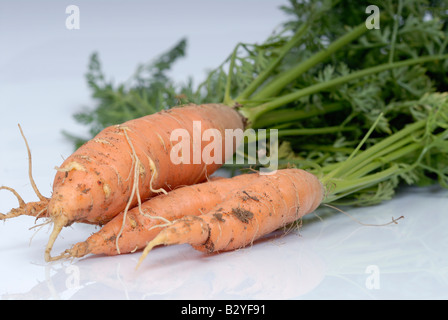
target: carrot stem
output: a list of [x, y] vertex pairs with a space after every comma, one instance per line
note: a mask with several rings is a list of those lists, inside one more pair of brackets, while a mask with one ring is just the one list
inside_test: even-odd
[[254, 100], [260, 100], [276, 96], [282, 89], [305, 72], [317, 64], [325, 60], [338, 50], [358, 38], [368, 30], [363, 22], [362, 24], [358, 26], [335, 41], [326, 48], [315, 54], [295, 67], [279, 75], [272, 81], [256, 94], [253, 97]]
[[340, 177], [350, 172], [353, 168], [358, 166], [361, 163], [365, 161], [371, 161], [377, 157], [383, 149], [415, 132], [417, 130], [421, 128], [426, 124], [426, 120], [421, 120], [417, 122], [407, 126], [401, 130], [394, 134], [386, 138], [380, 142], [369, 148], [355, 157], [349, 161], [345, 161], [339, 165], [331, 172], [326, 175], [325, 179], [328, 180], [332, 178]]
[[231, 56], [229, 67], [228, 75], [227, 75], [225, 91], [223, 104], [228, 105], [230, 105], [229, 106], [233, 104], [233, 100], [231, 97], [231, 92], [230, 94], [233, 74], [233, 69], [234, 69], [237, 52], [241, 44], [240, 42], [235, 48]]
[[267, 79], [271, 75], [275, 69], [281, 62], [290, 50], [299, 44], [308, 28], [309, 23], [305, 23], [300, 27], [282, 49], [280, 53], [277, 58], [270, 63], [267, 68], [256, 77], [245, 89], [235, 100], [238, 101], [245, 100], [249, 98]]
[[253, 128], [268, 128], [274, 125], [279, 123], [286, 122], [290, 123], [296, 121], [312, 118], [321, 115], [343, 110], [346, 107], [341, 103], [330, 103], [332, 104], [325, 105], [321, 108], [316, 107], [311, 110], [300, 110], [302, 109], [294, 110], [277, 110], [274, 112], [269, 112], [262, 115], [258, 118], [256, 120], [252, 125]]
[[348, 195], [376, 184], [380, 182], [388, 179], [397, 174], [399, 167], [398, 165], [394, 165], [389, 168], [373, 174], [367, 175], [361, 178], [355, 179], [341, 180], [337, 180], [332, 181], [336, 187], [332, 190], [322, 202], [323, 203], [330, 203], [338, 199], [343, 198]]
[[[418, 166], [423, 166], [427, 170], [430, 168], [421, 163], [429, 153], [430, 149], [445, 146], [448, 135], [448, 130], [446, 124], [443, 124], [437, 120], [447, 121], [448, 117], [444, 114], [437, 114], [437, 109], [435, 115], [440, 116], [439, 119], [428, 116], [428, 119], [420, 120], [406, 127], [377, 143], [371, 147], [350, 157], [345, 161], [331, 166], [331, 170], [325, 174], [321, 179], [322, 183], [327, 187], [327, 195], [324, 201], [326, 203], [332, 202], [355, 192], [368, 188], [381, 182], [410, 172]], [[430, 133], [438, 127], [446, 129], [436, 134]], [[406, 157], [413, 155], [410, 160], [400, 162]], [[389, 167], [389, 168], [376, 172], [381, 167]], [[440, 175], [436, 168], [432, 170]], [[431, 140], [426, 139], [431, 136]]]
[[293, 102], [303, 97], [323, 91], [348, 82], [354, 80], [377, 73], [395, 68], [398, 68], [431, 61], [447, 59], [448, 55], [446, 53], [445, 55], [429, 56], [405, 60], [397, 62], [384, 64], [354, 72], [325, 82], [318, 83], [285, 95], [281, 96], [270, 101], [252, 108], [243, 108], [241, 113], [253, 123], [263, 114], [269, 111], [274, 110], [289, 103]]

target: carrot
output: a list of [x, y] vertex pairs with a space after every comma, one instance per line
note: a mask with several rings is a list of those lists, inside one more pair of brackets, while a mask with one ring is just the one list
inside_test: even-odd
[[324, 189], [320, 181], [315, 175], [299, 169], [282, 169], [271, 175], [254, 174], [256, 179], [244, 184], [244, 179], [252, 178], [253, 174], [244, 175], [235, 186], [240, 186], [232, 195], [208, 212], [198, 216], [187, 215], [175, 221], [160, 232], [146, 247], [138, 263], [137, 268], [151, 249], [156, 245], [191, 244], [195, 249], [209, 253], [232, 250], [246, 246], [263, 236], [314, 211], [320, 205], [324, 195]]
[[[54, 225], [45, 250], [45, 261], [52, 261], [51, 252], [54, 243], [63, 227], [68, 226], [75, 222], [84, 222], [103, 225], [124, 210], [126, 211], [152, 196], [183, 185], [191, 185], [203, 181], [223, 164], [225, 159], [220, 162], [205, 163], [201, 157], [200, 163], [174, 164], [170, 161], [170, 153], [173, 146], [170, 136], [174, 129], [186, 129], [192, 137], [194, 121], [201, 121], [201, 134], [208, 129], [219, 129], [224, 137], [224, 129], [244, 129], [244, 121], [239, 113], [226, 105], [218, 104], [208, 104], [204, 105], [189, 105], [160, 112], [104, 129], [94, 138], [86, 143], [65, 160], [57, 170], [53, 185], [52, 198], [42, 197], [38, 207], [43, 209]], [[4, 215], [9, 217], [21, 214], [32, 214], [32, 211], [20, 204], [20, 208], [12, 215]], [[223, 157], [227, 154], [223, 151]]]
[[243, 185], [255, 179], [256, 174], [245, 176], [237, 176], [232, 178], [212, 177], [210, 181], [195, 185], [182, 187], [150, 199], [138, 206], [127, 212], [122, 212], [105, 225], [97, 232], [84, 241], [76, 244], [70, 249], [66, 250], [60, 257], [64, 258], [73, 257], [79, 258], [89, 254], [115, 255], [134, 252], [143, 248], [157, 235], [161, 228], [180, 218], [186, 214], [191, 215], [200, 215], [210, 210], [225, 199], [228, 195], [234, 191], [235, 185]]
[[[257, 128], [257, 122], [271, 118], [272, 113], [307, 96], [319, 93], [355, 80], [394, 68], [404, 67], [436, 60], [446, 59], [447, 55], [429, 56], [383, 64], [353, 72], [305, 87], [282, 95], [278, 95], [292, 80], [302, 75], [318, 63], [328, 58], [335, 48], [341, 48], [367, 32], [364, 22], [347, 34], [334, 42], [331, 50], [322, 49], [321, 53], [306, 60], [299, 66], [276, 73], [282, 58], [295, 46], [297, 39], [290, 39], [267, 66], [250, 84], [250, 89], [233, 98], [234, 92], [233, 85], [238, 76], [238, 45], [229, 59], [229, 70], [225, 87], [223, 105], [212, 104], [173, 109], [107, 128], [72, 155], [59, 167], [53, 185], [53, 193], [51, 198], [39, 197], [41, 202], [28, 208], [19, 199], [20, 207], [1, 217], [5, 218], [25, 214], [49, 217], [55, 225], [45, 250], [45, 260], [52, 261], [51, 250], [62, 228], [76, 222], [84, 222], [102, 225], [108, 222], [121, 212], [127, 212], [144, 200], [182, 185], [189, 185], [204, 181], [207, 175], [212, 173], [220, 166], [215, 163], [208, 165], [203, 163], [174, 165], [169, 158], [172, 147], [168, 138], [174, 129], [185, 128], [192, 134], [192, 121], [202, 121], [201, 133], [208, 129], [243, 129], [246, 123], [253, 128]], [[357, 175], [361, 180], [372, 166], [360, 161], [357, 165], [341, 171], [349, 177], [352, 169]], [[389, 171], [385, 170], [383, 177], [398, 171], [398, 165]], [[239, 105], [239, 113], [228, 106]], [[299, 38], [304, 34], [303, 30], [298, 30]], [[264, 83], [273, 76], [267, 87]], [[338, 197], [345, 196], [342, 191]], [[288, 130], [282, 134], [291, 134]]]
[[[50, 199], [42, 195], [37, 186], [34, 180], [32, 172], [32, 158], [31, 153], [28, 142], [26, 138], [19, 123], [18, 127], [23, 138], [27, 149], [28, 157], [28, 174], [30, 183], [35, 193], [39, 199], [39, 201], [33, 202], [25, 202], [15, 189], [5, 186], [1, 186], [0, 190], [5, 190], [9, 191], [14, 194], [17, 199], [19, 203], [19, 207], [11, 209], [9, 213], [6, 214], [0, 213], [0, 220], [5, 220], [17, 217], [23, 215], [32, 216], [36, 218], [36, 220], [40, 218], [48, 218], [48, 203]], [[79, 222], [90, 223], [87, 221], [83, 220]]]

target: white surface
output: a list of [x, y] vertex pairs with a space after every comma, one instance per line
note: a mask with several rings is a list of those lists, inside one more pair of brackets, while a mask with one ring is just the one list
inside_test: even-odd
[[[139, 271], [133, 271], [140, 253], [111, 257], [89, 257], [81, 260], [44, 263], [43, 252], [49, 233], [49, 226], [29, 230], [34, 224], [33, 218], [21, 217], [0, 224], [0, 296], [4, 299], [235, 299], [448, 299], [448, 240], [447, 231], [448, 191], [435, 188], [403, 190], [393, 201], [375, 207], [351, 209], [350, 214], [364, 222], [381, 224], [404, 214], [405, 218], [399, 224], [385, 227], [364, 227], [340, 213], [324, 215], [323, 220], [311, 217], [305, 221], [302, 230], [277, 238], [269, 238], [243, 250], [205, 257], [187, 245], [153, 249]], [[61, 134], [62, 129], [83, 133], [85, 129], [74, 122], [71, 116], [82, 104], [91, 104], [84, 77], [90, 52], [98, 51], [106, 72], [119, 80], [127, 79], [138, 63], [147, 61], [171, 46], [183, 36], [188, 36], [189, 44], [187, 58], [178, 63], [173, 73], [180, 81], [191, 75], [200, 80], [205, 69], [219, 64], [231, 51], [238, 41], [263, 40], [284, 17], [277, 7], [287, 1], [169, 1], [76, 1], [72, 3], [57, 1], [0, 1], [0, 142], [0, 184], [15, 188], [27, 202], [37, 200], [28, 181], [26, 149], [16, 124], [22, 125], [32, 149], [34, 177], [43, 194], [50, 195], [54, 169], [73, 150]], [[95, 226], [75, 225], [65, 229], [54, 247], [54, 253], [60, 252], [94, 232]], [[81, 29], [69, 31], [65, 27], [65, 7], [69, 4], [78, 4], [81, 14]], [[18, 204], [12, 194], [2, 190], [0, 194], [0, 212], [5, 213]], [[333, 211], [325, 207], [317, 212], [322, 215]], [[371, 267], [377, 274], [365, 273]], [[372, 283], [380, 287], [369, 288]]]

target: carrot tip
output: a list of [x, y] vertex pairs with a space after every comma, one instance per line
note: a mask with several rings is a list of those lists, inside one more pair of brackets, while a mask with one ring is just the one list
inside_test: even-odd
[[156, 246], [167, 243], [166, 242], [166, 237], [164, 233], [165, 232], [161, 232], [151, 241], [149, 242], [143, 251], [142, 255], [141, 255], [139, 260], [135, 268], [136, 271], [140, 266], [143, 261], [151, 250]]
[[26, 211], [21, 208], [16, 208], [18, 209], [13, 209], [8, 213], [5, 214], [1, 213], [0, 214], [0, 220], [5, 220], [17, 217], [26, 214]]
[[41, 194], [34, 180], [32, 173], [32, 160], [30, 148], [28, 142], [20, 125], [19, 123], [18, 126], [21, 134], [23, 138], [27, 149], [28, 157], [28, 173], [30, 182], [33, 189], [35, 193], [41, 201], [42, 201], [49, 200]]
[[[17, 191], [12, 188], [4, 186], [2, 186], [1, 185], [0, 190], [7, 190], [16, 196], [17, 200], [19, 201], [19, 205], [20, 209], [23, 209], [26, 205], [25, 201], [22, 198]], [[3, 212], [0, 216], [0, 218], [3, 217], [7, 216], [7, 214], [3, 214]], [[20, 215], [22, 214], [17, 214]]]
[[68, 250], [65, 251], [59, 255], [54, 257], [50, 257], [50, 260], [46, 262], [61, 260], [64, 259], [66, 259], [72, 257], [73, 257], [70, 251]]
[[80, 258], [85, 256], [90, 253], [90, 249], [87, 241], [83, 242], [81, 242], [74, 245], [71, 249], [68, 249], [64, 252], [70, 255], [70, 257], [76, 258]]
[[50, 261], [54, 261], [71, 258], [79, 258], [83, 257], [89, 253], [90, 253], [87, 242], [79, 242], [81, 243], [76, 244], [71, 248], [70, 249], [66, 249], [64, 252], [57, 256], [53, 257], [49, 257]]
[[44, 257], [46, 262], [49, 262], [61, 259], [60, 256], [56, 257], [51, 257], [51, 251], [55, 242], [63, 227], [67, 225], [68, 219], [64, 216], [59, 216], [54, 219], [54, 226], [45, 250], [45, 254]]

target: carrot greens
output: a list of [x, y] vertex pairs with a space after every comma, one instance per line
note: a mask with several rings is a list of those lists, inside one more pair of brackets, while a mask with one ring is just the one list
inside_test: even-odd
[[[334, 199], [344, 198], [346, 192], [364, 186], [365, 193], [356, 193], [360, 198], [380, 190], [389, 195], [403, 181], [410, 183], [437, 182], [446, 187], [445, 171], [440, 168], [446, 160], [442, 151], [435, 152], [443, 144], [435, 132], [430, 135], [431, 111], [424, 108], [425, 102], [437, 109], [436, 102], [443, 103], [443, 92], [448, 91], [448, 33], [447, 14], [442, 1], [391, 1], [347, 2], [335, 0], [302, 1], [290, 0], [287, 5], [281, 7], [288, 17], [282, 26], [276, 29], [262, 43], [239, 43], [219, 66], [207, 72], [203, 81], [196, 84], [190, 79], [184, 83], [178, 83], [166, 75], [178, 59], [186, 55], [187, 39], [182, 39], [177, 45], [150, 63], [140, 66], [128, 82], [116, 86], [107, 80], [96, 54], [92, 55], [87, 78], [98, 106], [80, 112], [74, 117], [89, 127], [92, 135], [106, 126], [181, 104], [219, 102], [235, 107], [246, 117], [248, 128], [278, 129], [279, 143], [278, 163], [283, 167], [292, 166], [305, 169], [320, 168], [328, 175], [329, 183], [335, 179], [344, 180]], [[424, 141], [432, 137], [429, 150], [407, 136], [393, 143], [391, 139], [410, 126], [422, 126], [414, 134], [425, 130]], [[367, 5], [376, 5], [380, 10], [380, 29], [369, 29], [365, 26]], [[350, 159], [357, 147], [380, 149], [377, 144], [385, 147], [375, 157], [358, 150], [358, 154]], [[88, 137], [82, 138], [66, 133], [79, 145]], [[242, 165], [226, 165], [232, 169]], [[375, 202], [371, 197], [365, 203]], [[344, 169], [343, 161], [350, 170]], [[384, 168], [385, 173], [377, 173]], [[390, 164], [385, 166], [383, 160]]]

